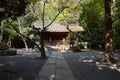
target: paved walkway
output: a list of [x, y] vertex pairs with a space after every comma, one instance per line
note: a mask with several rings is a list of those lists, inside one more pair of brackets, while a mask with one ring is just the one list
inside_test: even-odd
[[73, 75], [71, 71], [69, 66], [68, 65], [68, 64], [62, 55], [62, 53], [54, 52], [52, 52], [52, 53], [49, 57], [47, 61], [39, 73], [36, 77], [35, 80], [76, 80]]

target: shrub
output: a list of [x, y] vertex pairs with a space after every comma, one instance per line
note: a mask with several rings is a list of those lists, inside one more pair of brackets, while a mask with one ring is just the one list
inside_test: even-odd
[[81, 51], [80, 47], [76, 46], [77, 47], [73, 47], [73, 51], [76, 52], [80, 52]]
[[6, 43], [2, 42], [0, 42], [0, 50], [7, 50], [9, 47]]

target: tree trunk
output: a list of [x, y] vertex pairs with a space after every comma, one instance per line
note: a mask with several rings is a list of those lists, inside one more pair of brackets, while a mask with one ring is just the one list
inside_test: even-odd
[[28, 46], [25, 38], [23, 36], [22, 39], [24, 43], [26, 50], [28, 50]]
[[40, 32], [40, 41], [41, 51], [40, 49], [41, 53], [41, 58], [46, 58], [45, 50], [44, 46], [43, 33], [44, 32]]
[[104, 0], [105, 12], [105, 30], [106, 28], [105, 37], [105, 61], [112, 63], [113, 63], [114, 59], [113, 52], [113, 35], [112, 22], [111, 10], [111, 6], [112, 0]]
[[7, 43], [7, 44], [9, 47], [10, 49], [11, 47], [11, 37], [9, 36]]
[[0, 17], [0, 27], [1, 25], [2, 19]]
[[[3, 27], [1, 27], [0, 34], [0, 42], [2, 42], [3, 36]], [[1, 25], [2, 19], [0, 19], [0, 27], [2, 24]]]
[[1, 25], [2, 19], [3, 19], [1, 15], [0, 17], [0, 27]]

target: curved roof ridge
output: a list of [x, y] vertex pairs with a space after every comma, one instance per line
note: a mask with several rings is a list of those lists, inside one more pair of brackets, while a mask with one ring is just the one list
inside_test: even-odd
[[[61, 23], [63, 22], [53, 22], [48, 28], [47, 26], [46, 32], [69, 32], [69, 30], [67, 28], [67, 24]], [[77, 32], [84, 31], [83, 27], [82, 27], [77, 24], [68, 24], [69, 28], [74, 32]], [[39, 28], [43, 29], [43, 26], [41, 21], [37, 21], [34, 25], [35, 28]], [[45, 26], [51, 23], [47, 21], [46, 23], [45, 21]]]

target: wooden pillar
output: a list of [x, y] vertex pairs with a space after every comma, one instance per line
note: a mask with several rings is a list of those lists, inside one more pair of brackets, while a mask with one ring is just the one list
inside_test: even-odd
[[52, 45], [51, 35], [49, 38], [49, 43]]

